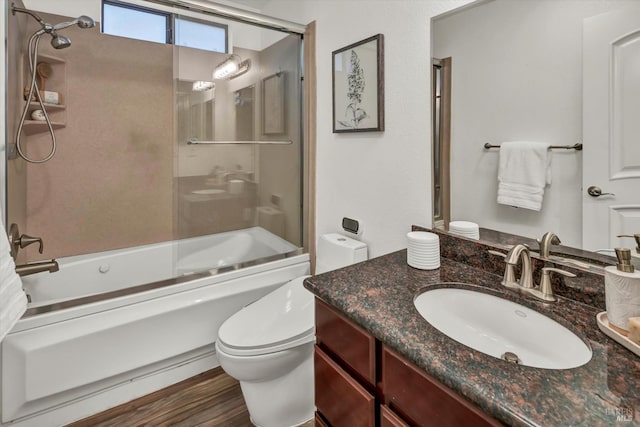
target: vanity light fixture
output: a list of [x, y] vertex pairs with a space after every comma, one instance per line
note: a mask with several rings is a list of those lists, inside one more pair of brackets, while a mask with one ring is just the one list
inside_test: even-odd
[[226, 60], [221, 63], [214, 69], [213, 76], [214, 79], [232, 79], [241, 75], [245, 73], [249, 70], [250, 66], [250, 59], [242, 60], [240, 56], [236, 54], [231, 54]]
[[195, 91], [204, 91], [212, 89], [216, 86], [214, 82], [206, 81], [194, 81], [192, 86], [192, 90]]

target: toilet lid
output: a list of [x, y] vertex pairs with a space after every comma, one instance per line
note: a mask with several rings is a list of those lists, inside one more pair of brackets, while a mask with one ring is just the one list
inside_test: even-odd
[[218, 331], [218, 342], [226, 353], [237, 355], [246, 355], [265, 354], [290, 348], [315, 339], [314, 312], [314, 295], [303, 287], [303, 281], [307, 276], [294, 279], [256, 301], [244, 307], [225, 321]]

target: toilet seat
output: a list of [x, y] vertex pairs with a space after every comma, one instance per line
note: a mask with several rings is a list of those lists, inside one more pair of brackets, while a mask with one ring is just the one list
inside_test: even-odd
[[302, 283], [307, 276], [294, 279], [257, 301], [246, 306], [226, 320], [218, 331], [217, 345], [219, 350], [230, 355], [241, 356], [250, 356], [266, 354], [281, 351], [301, 345], [315, 340], [314, 295], [305, 289]]

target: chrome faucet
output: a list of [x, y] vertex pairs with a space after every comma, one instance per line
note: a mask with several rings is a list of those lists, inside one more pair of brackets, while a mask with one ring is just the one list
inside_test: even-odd
[[536, 240], [539, 245], [539, 253], [541, 257], [545, 258], [549, 258], [551, 245], [558, 245], [562, 243], [559, 238], [555, 233], [551, 232], [546, 232], [541, 238]]

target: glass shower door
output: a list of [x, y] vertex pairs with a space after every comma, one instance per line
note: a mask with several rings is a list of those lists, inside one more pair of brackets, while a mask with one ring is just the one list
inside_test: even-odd
[[[176, 214], [174, 224], [178, 242], [177, 253], [178, 274], [233, 268], [258, 263], [298, 252], [302, 245], [302, 204], [301, 69], [301, 37], [243, 24], [230, 24], [231, 39], [239, 41], [229, 49], [233, 54], [215, 53], [187, 47], [175, 47], [176, 64], [176, 163], [174, 181]], [[231, 61], [242, 64], [238, 73], [214, 79], [215, 69]], [[252, 34], [257, 39], [247, 41], [241, 34]]]

